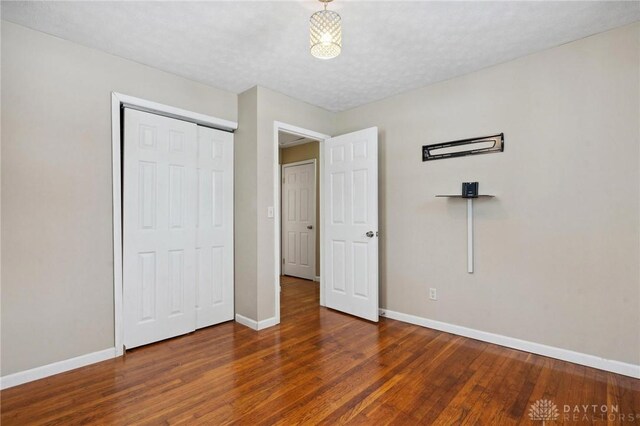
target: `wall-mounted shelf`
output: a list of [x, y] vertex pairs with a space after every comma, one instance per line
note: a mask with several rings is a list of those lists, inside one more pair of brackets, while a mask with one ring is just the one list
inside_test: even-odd
[[478, 195], [475, 197], [468, 197], [461, 195], [436, 195], [436, 197], [467, 199], [467, 215], [468, 237], [468, 273], [473, 273], [474, 269], [473, 254], [473, 198], [495, 198], [495, 195], [489, 195], [486, 194], [482, 195]]

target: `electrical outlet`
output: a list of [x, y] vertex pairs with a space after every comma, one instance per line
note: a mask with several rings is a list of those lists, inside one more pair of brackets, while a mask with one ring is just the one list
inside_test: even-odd
[[429, 291], [429, 296], [430, 300], [437, 300], [437, 290], [434, 288], [430, 288]]

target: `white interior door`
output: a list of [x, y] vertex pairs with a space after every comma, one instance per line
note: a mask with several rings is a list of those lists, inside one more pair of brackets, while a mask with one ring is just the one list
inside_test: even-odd
[[282, 212], [283, 269], [283, 274], [313, 280], [315, 276], [316, 220], [316, 171], [315, 162], [302, 164], [283, 165], [283, 172], [282, 197], [283, 201]]
[[197, 126], [192, 123], [125, 108], [123, 212], [123, 279], [124, 343], [126, 348], [131, 348], [193, 331], [196, 326], [195, 303], [196, 262], [195, 250], [196, 244], [197, 158]]
[[377, 129], [375, 127], [327, 139], [323, 143], [323, 157], [324, 171], [321, 184], [326, 211], [323, 215], [324, 237], [324, 263], [322, 275], [325, 287], [325, 299], [327, 307], [338, 310], [373, 321], [378, 321], [378, 160]]
[[198, 126], [198, 200], [196, 258], [197, 279], [196, 310], [197, 328], [205, 327], [225, 321], [232, 320], [234, 315], [233, 213], [233, 157], [233, 133]]

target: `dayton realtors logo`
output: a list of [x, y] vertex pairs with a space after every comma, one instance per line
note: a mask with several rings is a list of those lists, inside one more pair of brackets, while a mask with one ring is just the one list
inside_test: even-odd
[[[586, 422], [590, 423], [602, 421], [607, 422], [633, 422], [640, 421], [640, 413], [621, 413], [618, 405], [579, 404], [573, 405], [564, 404], [562, 408], [562, 420], [564, 423], [571, 422]], [[541, 421], [544, 426], [546, 422], [551, 421], [559, 420], [561, 416], [558, 408], [553, 401], [545, 399], [540, 399], [530, 406], [528, 416], [533, 421]]]
[[532, 404], [529, 410], [529, 416], [531, 420], [536, 421], [542, 421], [542, 424], [545, 425], [547, 421], [551, 421], [559, 419], [559, 412], [556, 405], [552, 401], [544, 399], [541, 399]]

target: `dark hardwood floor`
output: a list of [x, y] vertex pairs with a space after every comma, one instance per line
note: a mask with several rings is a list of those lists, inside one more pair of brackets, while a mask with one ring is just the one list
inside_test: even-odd
[[[5, 390], [0, 393], [2, 425], [59, 424], [324, 424], [487, 424], [543, 424], [529, 420], [529, 407], [539, 399], [549, 399], [558, 406], [559, 418], [545, 424], [640, 424], [640, 380], [630, 378], [383, 318], [378, 325], [318, 307], [318, 283], [283, 277], [281, 325], [257, 332], [232, 322], [204, 329], [188, 335], [129, 351], [126, 356]], [[577, 417], [565, 418], [564, 405], [574, 409], [575, 404], [591, 406]], [[603, 404], [614, 416], [602, 415]]]

